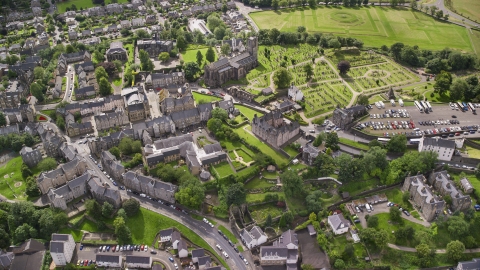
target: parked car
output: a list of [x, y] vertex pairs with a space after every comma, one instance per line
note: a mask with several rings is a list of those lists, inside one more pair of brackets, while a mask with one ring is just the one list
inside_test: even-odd
[[171, 257], [169, 257], [169, 260], [172, 262], [174, 262], [174, 259]]
[[410, 216], [410, 214], [407, 210], [403, 210], [403, 212], [405, 215]]

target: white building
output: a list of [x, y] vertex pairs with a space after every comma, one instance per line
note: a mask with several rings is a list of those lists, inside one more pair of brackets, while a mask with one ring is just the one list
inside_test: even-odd
[[160, 236], [160, 241], [161, 243], [170, 241], [172, 239], [173, 229], [165, 229], [167, 230], [163, 230], [159, 232]]
[[53, 233], [50, 243], [50, 253], [53, 260], [57, 266], [63, 266], [67, 265], [71, 261], [75, 248], [75, 242], [71, 234], [57, 234]]
[[288, 91], [288, 97], [292, 99], [294, 102], [303, 100], [304, 96], [302, 91], [292, 84], [289, 88]]
[[336, 235], [342, 234], [348, 232], [350, 224], [343, 216], [342, 214], [336, 214], [338, 215], [333, 215], [328, 217], [328, 223], [332, 229], [335, 235]]
[[98, 267], [102, 267], [121, 268], [122, 266], [122, 256], [116, 255], [110, 255], [96, 254], [96, 264]]
[[191, 32], [194, 32], [194, 30], [198, 30], [204, 35], [212, 34], [211, 33], [211, 32], [206, 26], [206, 24], [204, 20], [198, 19], [189, 19], [188, 23], [188, 27]]
[[426, 151], [432, 151], [437, 153], [438, 155], [438, 159], [444, 161], [450, 161], [455, 151], [455, 143], [454, 141], [442, 139], [437, 137], [433, 138], [426, 137], [422, 137], [419, 143], [418, 150], [419, 152]]
[[240, 234], [241, 238], [244, 243], [248, 248], [252, 248], [256, 246], [258, 246], [266, 242], [268, 238], [259, 226], [254, 226], [250, 231], [243, 229]]
[[125, 268], [145, 268], [150, 269], [152, 266], [152, 258], [148, 256], [139, 256], [127, 255], [126, 258], [125, 264]]

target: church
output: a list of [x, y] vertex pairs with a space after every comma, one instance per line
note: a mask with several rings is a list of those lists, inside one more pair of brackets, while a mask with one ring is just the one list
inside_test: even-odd
[[250, 37], [247, 41], [246, 51], [233, 57], [229, 58], [222, 58], [217, 61], [205, 66], [204, 70], [205, 72], [204, 78], [205, 84], [212, 87], [216, 87], [220, 86], [230, 80], [238, 80], [246, 77], [247, 73], [258, 65], [257, 61], [258, 43], [257, 37]]

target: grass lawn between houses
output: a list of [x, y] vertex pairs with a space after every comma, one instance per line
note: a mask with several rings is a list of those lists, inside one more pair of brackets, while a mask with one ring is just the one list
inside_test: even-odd
[[172, 228], [179, 230], [183, 237], [184, 237], [194, 244], [209, 251], [216, 256], [223, 266], [229, 269], [226, 263], [207, 243], [207, 242], [194, 232], [182, 224], [174, 220], [141, 207], [140, 210], [135, 216], [127, 218], [126, 225], [131, 229], [133, 243], [149, 244], [153, 242], [157, 233], [161, 230]]
[[6, 164], [0, 167], [0, 193], [4, 196], [9, 199], [14, 199], [25, 200], [26, 198], [25, 192], [26, 186], [21, 174], [21, 167], [23, 163], [21, 156], [19, 156], [12, 159]]
[[217, 173], [218, 173], [220, 178], [223, 178], [228, 176], [234, 173], [234, 172], [231, 167], [229, 163], [227, 162], [222, 162], [219, 164], [213, 165], [214, 168]]
[[255, 114], [257, 114], [257, 117], [260, 117], [264, 115], [264, 113], [257, 111], [248, 107], [242, 105], [236, 104], [235, 107], [239, 109], [241, 113], [251, 121], [254, 117]]
[[421, 49], [441, 50], [447, 47], [469, 52], [473, 52], [473, 47], [467, 29], [453, 24], [435, 19], [423, 13], [406, 8], [374, 7], [353, 8], [343, 7], [329, 7], [319, 6], [315, 9], [306, 8], [282, 9], [278, 11], [270, 11], [256, 12], [249, 14], [260, 29], [267, 29], [276, 28], [282, 31], [296, 32], [298, 26], [305, 26], [308, 32], [332, 33], [361, 39], [367, 46], [380, 47], [384, 45], [389, 46], [396, 42], [401, 41], [407, 45], [418, 45]]
[[[101, 6], [99, 5], [94, 5], [92, 1], [93, 0], [67, 0], [69, 1], [59, 2], [56, 3], [57, 9], [59, 13], [63, 13], [66, 12], [66, 9], [72, 7], [70, 6], [75, 5], [78, 11], [81, 8], [85, 9], [96, 6]], [[118, 0], [115, 2], [121, 4], [129, 2], [128, 1], [128, 0]], [[112, 0], [105, 0], [105, 6], [112, 3]]]
[[222, 100], [221, 98], [211, 95], [203, 94], [193, 91], [192, 93], [195, 101], [196, 101], [198, 105], [198, 103], [203, 103], [201, 102], [202, 100], [204, 104], [205, 103], [209, 103]]

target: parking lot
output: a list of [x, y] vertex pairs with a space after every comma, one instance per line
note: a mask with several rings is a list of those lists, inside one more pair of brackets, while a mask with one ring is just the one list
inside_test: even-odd
[[384, 108], [380, 109], [374, 106], [368, 110], [370, 117], [361, 122], [357, 127], [362, 129], [368, 133], [388, 137], [398, 134], [404, 134], [408, 136], [417, 136], [438, 134], [444, 137], [448, 136], [452, 137], [461, 135], [475, 137], [480, 137], [480, 133], [478, 133], [478, 126], [480, 122], [480, 116], [475, 114], [470, 111], [463, 112], [459, 110], [456, 110], [448, 105], [433, 106], [432, 112], [426, 113], [420, 112], [415, 106], [393, 107], [390, 103], [386, 103]]

